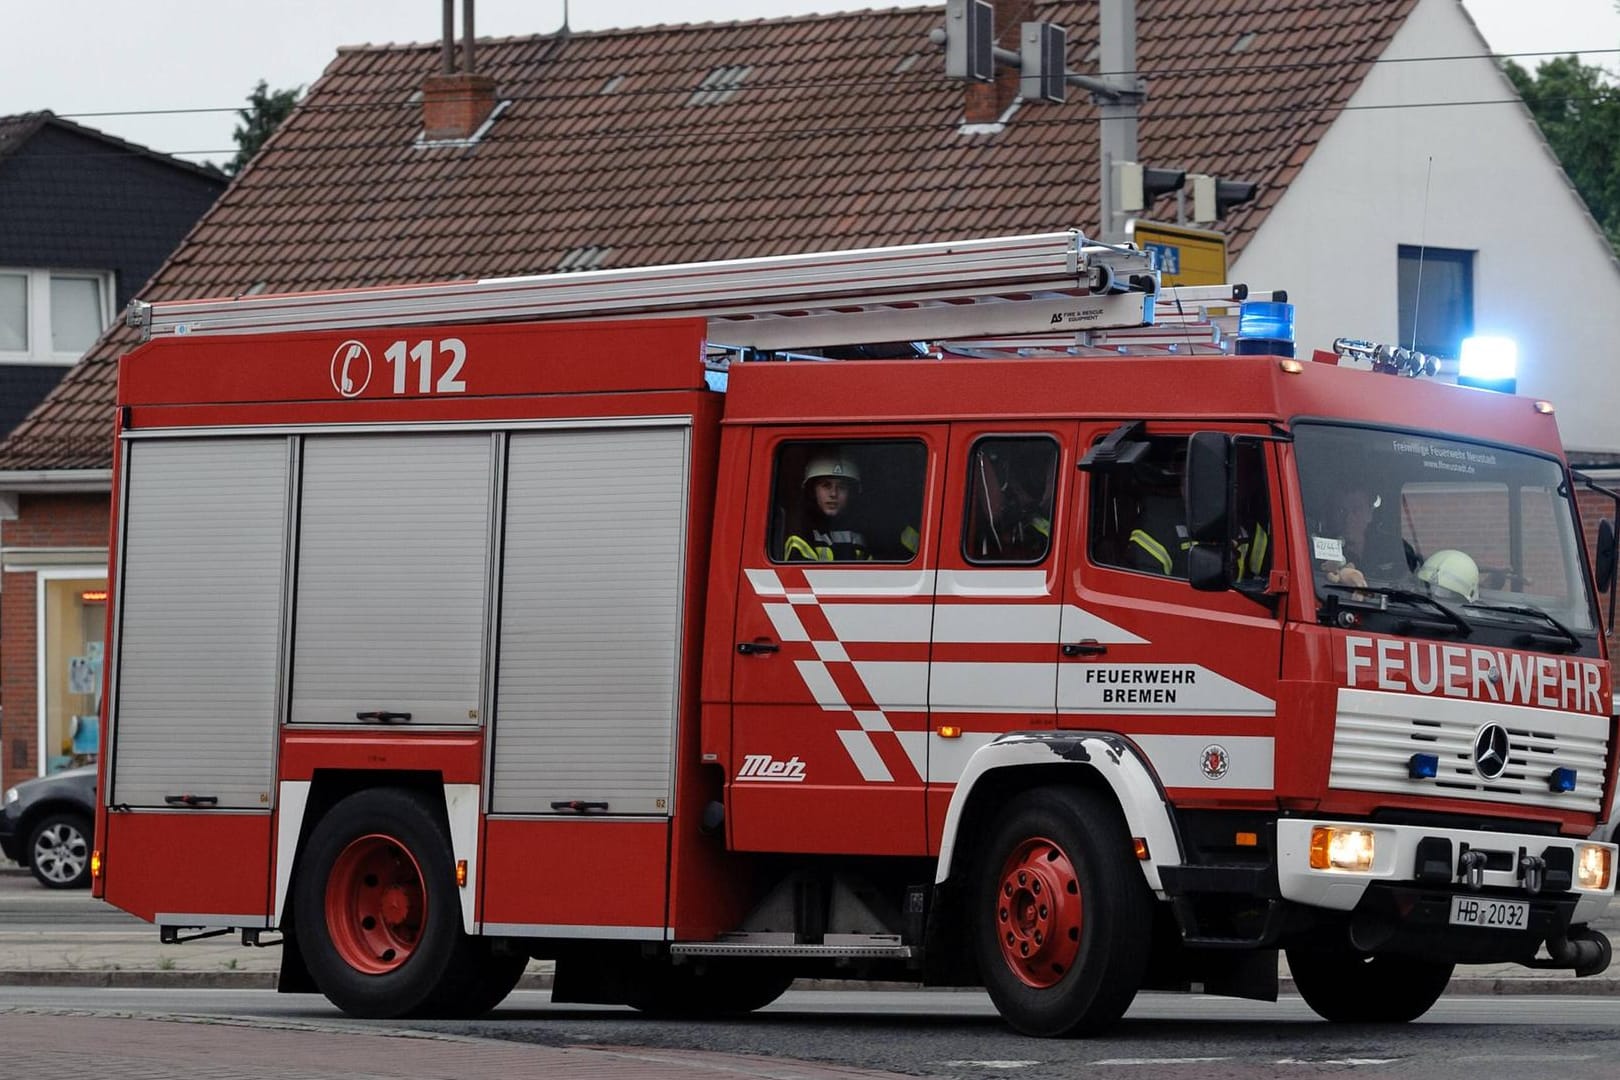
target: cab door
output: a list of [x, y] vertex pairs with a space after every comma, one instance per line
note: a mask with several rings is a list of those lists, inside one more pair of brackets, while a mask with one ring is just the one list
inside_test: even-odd
[[[1281, 523], [1275, 455], [1261, 425], [1152, 423], [1132, 435], [1145, 449], [1119, 455], [1131, 462], [1082, 472], [1079, 527], [1071, 533], [1057, 696], [1058, 726], [1123, 734], [1139, 748], [1173, 798], [1183, 805], [1270, 800], [1274, 786], [1276, 694], [1281, 654], [1281, 603], [1264, 595], [1268, 582], [1280, 582], [1286, 550], [1276, 523]], [[1233, 558], [1241, 560], [1250, 591], [1195, 592], [1187, 580], [1182, 478], [1188, 434], [1210, 428], [1249, 438], [1236, 442], [1238, 535]], [[1090, 448], [1120, 429], [1118, 424], [1082, 424], [1081, 442]]]
[[1075, 423], [973, 423], [952, 424], [936, 589], [929, 690], [930, 730], [927, 742], [930, 852], [935, 854], [952, 793], [972, 753], [1002, 733], [1053, 727], [1055, 718], [1066, 527], [1064, 510], [1074, 485]]
[[[731, 847], [741, 850], [920, 855], [926, 850], [925, 797], [928, 666], [946, 429], [940, 425], [864, 425], [859, 428], [787, 428], [756, 431], [751, 455], [733, 660], [732, 735], [726, 806]], [[815, 498], [815, 481], [826, 475], [844, 480], [848, 499], [830, 519]]]

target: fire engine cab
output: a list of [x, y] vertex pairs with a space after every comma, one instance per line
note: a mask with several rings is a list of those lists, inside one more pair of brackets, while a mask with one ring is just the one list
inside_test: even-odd
[[1063, 234], [400, 288], [136, 305], [147, 339], [120, 364], [105, 754], [96, 835], [95, 894], [157, 925], [166, 942], [224, 933], [283, 949], [280, 984], [367, 1017], [483, 1013], [505, 997], [531, 957], [556, 960], [553, 998], [696, 1016], [754, 1010], [806, 975], [984, 986], [1011, 1025], [1036, 1036], [1095, 1032], [1118, 1019], [1143, 987], [1276, 999], [1279, 950], [1308, 1004], [1333, 1021], [1409, 1021], [1432, 1006], [1458, 963], [1515, 961], [1594, 974], [1609, 963], [1610, 944], [1587, 926], [1613, 895], [1616, 847], [1586, 840], [1612, 800], [1613, 742], [1603, 616], [1549, 404], [1297, 358], [1282, 329], [1232, 335], [1242, 287], [1162, 288], [1148, 255]]

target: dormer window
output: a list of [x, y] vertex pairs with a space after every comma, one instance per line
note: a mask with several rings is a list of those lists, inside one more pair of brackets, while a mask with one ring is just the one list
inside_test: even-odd
[[87, 271], [55, 271], [39, 269], [0, 268], [0, 362], [73, 364], [91, 348], [111, 321], [112, 274]]

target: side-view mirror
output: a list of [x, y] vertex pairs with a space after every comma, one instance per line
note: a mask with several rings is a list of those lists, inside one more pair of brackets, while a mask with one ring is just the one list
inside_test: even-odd
[[1230, 544], [1196, 544], [1187, 550], [1187, 570], [1189, 583], [1193, 589], [1200, 591], [1221, 592], [1231, 588], [1235, 576], [1232, 561], [1232, 548]]
[[1617, 555], [1617, 536], [1614, 521], [1607, 519], [1599, 521], [1595, 560], [1595, 572], [1597, 589], [1600, 593], [1608, 591], [1615, 578]]
[[1186, 472], [1185, 510], [1189, 538], [1196, 544], [1218, 544], [1226, 547], [1231, 539], [1230, 512], [1233, 484], [1232, 438], [1222, 432], [1195, 432], [1189, 439]]

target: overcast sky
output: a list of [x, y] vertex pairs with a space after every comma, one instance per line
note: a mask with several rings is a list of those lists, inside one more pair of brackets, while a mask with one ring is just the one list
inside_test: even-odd
[[[0, 115], [45, 109], [152, 148], [201, 160], [223, 161], [234, 153], [235, 112], [260, 77], [276, 88], [312, 84], [342, 44], [437, 41], [442, 17], [441, 0], [21, 0], [0, 0], [0, 40], [6, 43], [6, 58], [0, 65]], [[1620, 48], [1620, 17], [1612, 0], [1464, 0], [1494, 51], [1503, 54]], [[574, 30], [778, 16], [871, 7], [860, 0], [573, 0], [570, 21]], [[563, 23], [563, 0], [476, 0], [477, 34], [503, 36], [553, 32]], [[1588, 54], [1583, 59], [1620, 71], [1620, 53]], [[905, 0], [890, 0], [877, 6], [905, 6]]]

